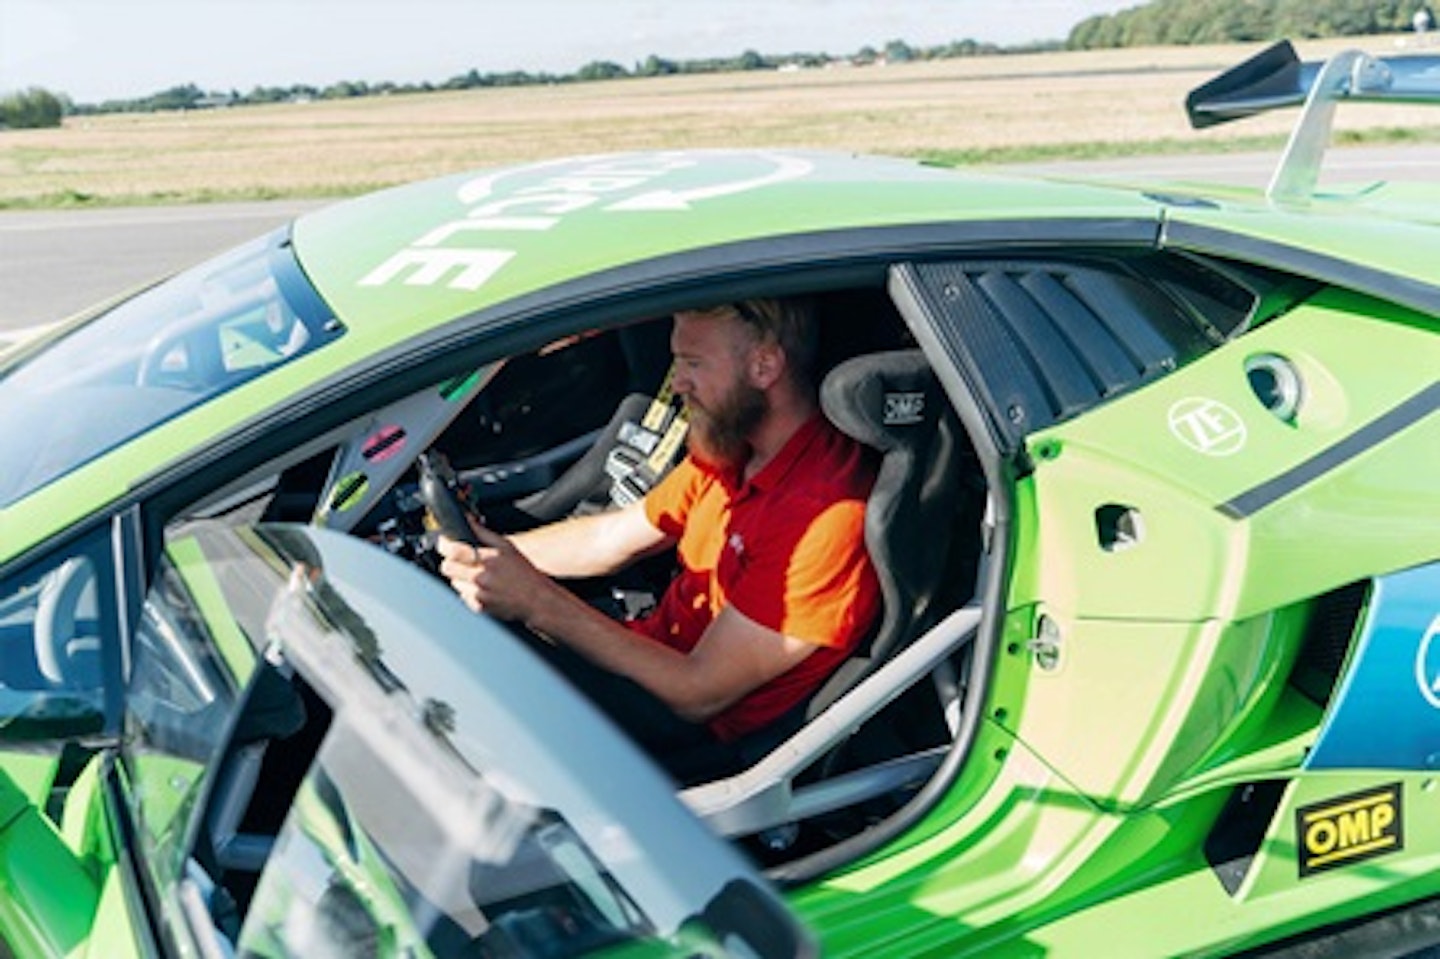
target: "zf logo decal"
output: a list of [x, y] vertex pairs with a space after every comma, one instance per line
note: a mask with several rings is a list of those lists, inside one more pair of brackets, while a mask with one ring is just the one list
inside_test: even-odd
[[1245, 423], [1232, 409], [1216, 400], [1201, 398], [1188, 398], [1174, 404], [1168, 412], [1169, 427], [1173, 435], [1187, 446], [1205, 455], [1221, 457], [1236, 453], [1245, 445], [1247, 434]]
[[1299, 848], [1298, 866], [1301, 877], [1403, 849], [1403, 822], [1400, 784], [1396, 783], [1377, 789], [1348, 795], [1299, 809], [1296, 813], [1296, 826]]

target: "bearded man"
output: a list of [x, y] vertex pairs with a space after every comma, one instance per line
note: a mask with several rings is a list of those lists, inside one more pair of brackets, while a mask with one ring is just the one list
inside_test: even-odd
[[[690, 422], [687, 457], [643, 499], [619, 510], [572, 519], [508, 537], [481, 528], [479, 548], [442, 538], [442, 572], [470, 608], [522, 624], [545, 641], [541, 651], [662, 764], [678, 751], [728, 744], [785, 716], [805, 700], [867, 634], [879, 611], [879, 589], [863, 540], [864, 506], [875, 476], [872, 453], [833, 428], [819, 410], [815, 380], [816, 332], [812, 309], [802, 300], [753, 300], [674, 315], [672, 388], [684, 401]], [[630, 624], [609, 619], [554, 579], [603, 576], [673, 546], [680, 570], [652, 613]]]

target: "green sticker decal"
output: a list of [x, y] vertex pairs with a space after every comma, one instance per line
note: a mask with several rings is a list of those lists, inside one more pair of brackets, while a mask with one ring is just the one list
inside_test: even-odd
[[369, 476], [363, 472], [357, 471], [345, 476], [336, 483], [327, 505], [327, 511], [334, 513], [344, 512], [353, 507], [363, 500], [369, 486]]
[[481, 373], [477, 371], [472, 373], [459, 376], [447, 381], [440, 386], [439, 393], [442, 398], [447, 401], [454, 401], [468, 394], [478, 381]]

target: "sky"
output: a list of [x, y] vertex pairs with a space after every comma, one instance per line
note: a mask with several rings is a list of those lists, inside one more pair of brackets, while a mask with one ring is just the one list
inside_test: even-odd
[[83, 103], [142, 96], [188, 82], [207, 90], [245, 92], [257, 86], [324, 85], [339, 81], [440, 82], [471, 70], [569, 73], [594, 60], [609, 60], [630, 68], [651, 54], [678, 60], [736, 55], [750, 48], [766, 55], [799, 52], [846, 54], [897, 39], [919, 47], [968, 38], [1005, 45], [1064, 38], [1081, 19], [1138, 5], [1141, 0], [122, 0], [0, 0], [0, 94], [39, 85]]

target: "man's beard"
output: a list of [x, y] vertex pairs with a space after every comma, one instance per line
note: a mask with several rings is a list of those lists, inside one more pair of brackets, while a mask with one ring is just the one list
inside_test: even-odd
[[766, 393], [742, 380], [738, 380], [731, 389], [712, 409], [706, 409], [687, 397], [686, 406], [690, 423], [688, 442], [693, 457], [703, 467], [720, 471], [737, 470], [745, 464], [751, 453], [750, 436], [769, 411]]

